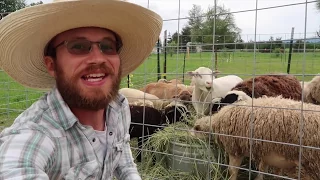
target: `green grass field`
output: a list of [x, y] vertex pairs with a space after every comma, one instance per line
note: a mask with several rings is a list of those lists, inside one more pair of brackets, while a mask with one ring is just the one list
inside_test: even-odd
[[[185, 70], [183, 71], [184, 58], [184, 54], [167, 54], [167, 79], [178, 78], [182, 78], [183, 72], [190, 71], [202, 66], [216, 68], [223, 73], [221, 76], [225, 74], [236, 74], [243, 78], [247, 78], [252, 77], [253, 74], [265, 74], [275, 72], [281, 72], [285, 73], [287, 70], [287, 65], [288, 53], [277, 56], [275, 54], [263, 53], [257, 53], [254, 58], [254, 53], [244, 52], [219, 52], [217, 58], [217, 66], [215, 65], [214, 54], [209, 52], [204, 53], [192, 53], [185, 61]], [[27, 108], [41, 96], [43, 92], [23, 87], [15, 82], [2, 71], [0, 71], [0, 126], [9, 126], [12, 122], [21, 112]], [[292, 55], [290, 74], [315, 74], [320, 72], [320, 52], [316, 53], [296, 53]], [[137, 88], [143, 87], [147, 83], [157, 81], [157, 55], [153, 54], [134, 72], [132, 73], [130, 87]], [[301, 80], [308, 81], [314, 76], [296, 76]], [[163, 71], [164, 55], [163, 57], [163, 53], [160, 57], [161, 74]], [[121, 87], [127, 87], [127, 78], [124, 78], [121, 83]], [[191, 79], [187, 76], [185, 76], [185, 84], [189, 84]], [[229, 57], [230, 61], [226, 62]]]

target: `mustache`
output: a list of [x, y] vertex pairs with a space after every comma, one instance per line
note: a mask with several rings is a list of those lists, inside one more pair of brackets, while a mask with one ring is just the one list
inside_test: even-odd
[[103, 72], [108, 74], [109, 75], [115, 75], [115, 73], [113, 69], [105, 64], [106, 63], [102, 63], [98, 64], [92, 64], [86, 67], [82, 72], [86, 72], [89, 73], [93, 71], [98, 70], [98, 69], [103, 71]]

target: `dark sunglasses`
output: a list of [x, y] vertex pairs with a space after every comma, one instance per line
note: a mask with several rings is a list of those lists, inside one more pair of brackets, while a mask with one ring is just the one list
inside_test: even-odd
[[70, 54], [79, 55], [84, 55], [89, 53], [92, 49], [92, 45], [94, 44], [98, 44], [98, 46], [101, 52], [107, 55], [116, 55], [121, 47], [121, 44], [117, 42], [107, 38], [104, 39], [98, 42], [93, 42], [86, 39], [75, 39], [67, 41], [64, 41], [57, 45], [54, 49], [55, 49], [62, 45], [65, 45], [67, 49]]

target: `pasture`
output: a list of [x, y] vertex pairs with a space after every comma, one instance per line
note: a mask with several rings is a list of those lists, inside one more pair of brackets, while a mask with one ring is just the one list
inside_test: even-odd
[[[185, 72], [193, 70], [200, 66], [210, 67], [213, 69], [217, 68], [221, 72], [220, 76], [228, 74], [236, 74], [243, 78], [248, 78], [254, 75], [273, 73], [285, 73], [287, 70], [288, 51], [282, 54], [243, 52], [238, 51], [236, 52], [219, 52], [217, 55], [217, 67], [215, 64], [214, 55], [212, 52], [190, 53], [190, 56], [185, 58], [185, 70], [183, 67], [185, 54], [167, 54], [167, 72], [166, 79], [183, 78], [183, 72]], [[24, 87], [15, 82], [4, 72], [0, 70], [0, 126], [5, 127], [11, 125], [13, 121], [21, 112], [27, 108], [40, 97], [44, 92]], [[291, 63], [290, 74], [295, 74], [301, 80], [307, 81], [313, 78], [313, 74], [320, 73], [320, 52], [309, 52], [307, 53], [293, 53]], [[148, 59], [131, 74], [130, 79], [130, 87], [134, 88], [138, 88], [142, 87], [148, 83], [157, 81], [157, 54], [151, 54]], [[164, 55], [160, 54], [160, 71], [163, 79], [163, 73]], [[122, 78], [121, 87], [127, 87], [127, 78]], [[189, 84], [190, 82], [188, 75], [184, 75], [185, 84]]]

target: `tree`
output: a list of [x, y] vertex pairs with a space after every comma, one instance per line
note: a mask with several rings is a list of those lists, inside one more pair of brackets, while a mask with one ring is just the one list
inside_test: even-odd
[[17, 10], [21, 9], [27, 6], [25, 0], [3, 0], [1, 1], [0, 2], [0, 13], [4, 13], [13, 12]]
[[38, 2], [29, 4], [31, 5], [29, 6], [33, 6], [43, 4], [43, 2], [41, 1]]
[[178, 44], [177, 41], [178, 43], [178, 35], [179, 37], [179, 43], [180, 49], [186, 49], [186, 44], [191, 41], [191, 27], [188, 25], [186, 25], [186, 26], [182, 28], [181, 33], [175, 32], [172, 36], [172, 37], [171, 41], [168, 41], [168, 43], [175, 42], [173, 43]]
[[184, 27], [181, 32], [181, 40], [180, 42], [183, 47], [183, 49], [186, 49], [186, 44], [189, 42], [191, 42], [191, 27], [187, 25], [187, 26]]
[[[207, 11], [205, 14], [205, 19], [203, 23], [202, 22], [202, 27], [201, 31], [203, 35], [207, 35], [203, 37], [203, 41], [202, 43], [212, 44], [213, 42], [213, 36], [209, 36], [215, 34], [215, 42], [213, 43], [235, 43], [239, 37], [241, 30], [236, 26], [235, 21], [233, 14], [229, 13], [229, 10], [226, 9], [222, 6], [216, 6], [216, 8], [212, 7], [209, 6]], [[228, 48], [232, 48], [235, 46], [232, 44], [228, 44], [224, 46], [220, 45], [219, 45], [215, 48], [220, 49], [224, 47]], [[209, 46], [205, 47], [203, 48], [205, 49], [212, 48]]]
[[191, 10], [189, 12], [189, 19], [188, 24], [190, 28], [191, 33], [193, 36], [191, 39], [192, 41], [197, 42], [201, 42], [202, 40], [201, 32], [203, 27], [204, 15], [203, 13], [200, 5], [197, 5], [193, 4], [193, 6]]
[[[192, 9], [189, 12], [189, 20], [188, 25], [190, 26], [191, 36], [192, 36], [191, 41], [194, 43], [213, 44], [213, 34], [215, 34], [215, 43], [234, 43], [239, 41], [239, 35], [241, 30], [236, 26], [235, 21], [233, 14], [229, 13], [229, 11], [222, 6], [216, 6], [216, 8], [212, 7], [208, 7], [206, 13], [203, 13], [203, 11], [199, 5], [193, 5]], [[216, 46], [216, 48], [220, 49], [224, 47], [229, 48], [233, 48], [234, 46], [233, 44], [229, 44], [224, 46]], [[211, 49], [212, 45], [203, 47], [203, 49]], [[215, 33], [213, 32], [215, 29]]]

